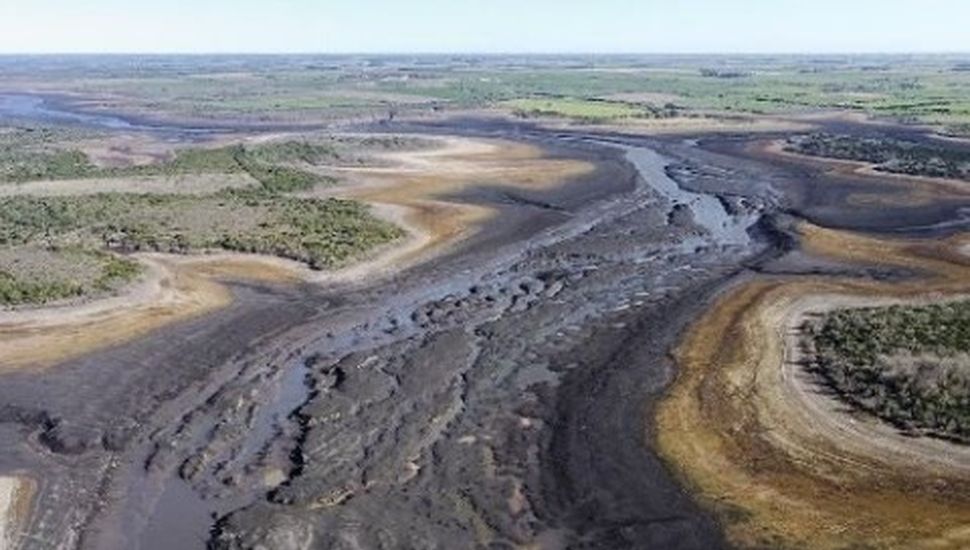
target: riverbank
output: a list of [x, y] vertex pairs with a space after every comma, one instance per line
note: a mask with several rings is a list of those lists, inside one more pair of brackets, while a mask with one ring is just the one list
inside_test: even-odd
[[658, 441], [665, 458], [720, 516], [732, 541], [744, 547], [771, 544], [827, 549], [854, 543], [893, 548], [964, 548], [968, 543], [970, 518], [968, 450], [954, 443], [907, 439], [867, 419], [846, 415], [843, 406], [807, 383], [799, 366], [792, 364], [792, 328], [804, 314], [846, 304], [877, 304], [903, 300], [933, 300], [970, 292], [970, 264], [958, 252], [962, 237], [941, 241], [894, 241], [805, 226], [799, 231], [805, 250], [819, 257], [860, 266], [918, 270], [925, 274], [912, 281], [876, 282], [820, 277], [770, 277], [745, 283], [727, 292], [689, 329], [675, 353], [682, 374], [657, 411]]

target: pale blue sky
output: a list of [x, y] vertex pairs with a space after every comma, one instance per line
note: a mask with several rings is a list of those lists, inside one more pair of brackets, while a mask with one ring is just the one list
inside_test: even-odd
[[970, 52], [970, 0], [405, 0], [0, 0], [0, 52], [332, 52], [628, 52], [632, 53], [841, 52]]

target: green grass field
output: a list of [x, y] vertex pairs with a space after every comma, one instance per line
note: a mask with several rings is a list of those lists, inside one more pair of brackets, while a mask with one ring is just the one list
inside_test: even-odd
[[524, 116], [550, 116], [584, 120], [613, 120], [629, 118], [653, 118], [654, 114], [650, 110], [627, 103], [611, 101], [567, 98], [523, 98], [502, 102], [500, 105]]

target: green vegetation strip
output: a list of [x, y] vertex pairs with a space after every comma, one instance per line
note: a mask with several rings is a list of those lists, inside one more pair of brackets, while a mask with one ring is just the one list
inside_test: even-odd
[[812, 354], [810, 368], [846, 401], [907, 431], [929, 434], [970, 444], [970, 301], [944, 304], [839, 310], [807, 325], [805, 344]]
[[300, 169], [299, 165], [315, 165], [334, 158], [337, 153], [331, 146], [292, 141], [251, 146], [237, 145], [211, 149], [185, 149], [178, 152], [172, 160], [160, 163], [120, 168], [104, 168], [96, 166], [80, 151], [20, 146], [14, 143], [0, 143], [0, 182], [19, 183], [42, 180], [155, 176], [213, 173], [248, 173], [265, 189], [274, 192], [289, 192], [306, 190], [323, 183], [333, 183], [332, 179]]
[[568, 118], [592, 122], [622, 119], [650, 119], [676, 116], [677, 108], [671, 105], [661, 108], [656, 107], [646, 104], [638, 104], [627, 102], [587, 99], [567, 98], [524, 98], [503, 102], [504, 106], [511, 108], [516, 115], [525, 118], [535, 116], [546, 116]]
[[349, 200], [302, 198], [288, 195], [332, 180], [300, 168], [327, 162], [344, 161], [335, 146], [293, 141], [247, 146], [239, 145], [210, 149], [185, 149], [168, 162], [123, 168], [96, 168], [82, 153], [39, 147], [47, 142], [42, 138], [27, 140], [28, 148], [18, 148], [15, 139], [0, 139], [0, 181], [28, 181], [34, 179], [143, 176], [212, 173], [251, 175], [259, 184], [243, 190], [226, 190], [206, 196], [167, 194], [99, 194], [70, 197], [19, 196], [0, 199], [0, 305], [38, 304], [107, 292], [135, 276], [137, 264], [112, 253], [147, 251], [179, 253], [216, 249], [278, 256], [302, 262], [315, 269], [333, 268], [403, 235], [402, 229], [373, 217], [366, 206]]
[[957, 149], [886, 138], [866, 138], [818, 133], [790, 139], [787, 147], [790, 151], [813, 156], [867, 162], [875, 164], [877, 170], [888, 172], [921, 176], [949, 178], [970, 181], [970, 153]]
[[36, 305], [99, 294], [109, 293], [135, 278], [142, 271], [138, 263], [106, 252], [85, 250], [73, 248], [63, 249], [51, 249], [21, 247], [0, 251], [0, 257], [4, 260], [0, 269], [0, 305], [15, 306], [28, 304]]
[[0, 247], [42, 243], [49, 246], [80, 245], [88, 248], [103, 247], [122, 252], [155, 251], [178, 253], [209, 249], [223, 249], [280, 256], [304, 262], [316, 269], [338, 266], [369, 249], [399, 237], [401, 230], [370, 215], [366, 206], [352, 201], [333, 199], [301, 199], [277, 195], [261, 191], [228, 191], [210, 196], [104, 194], [74, 197], [11, 197], [0, 200]]

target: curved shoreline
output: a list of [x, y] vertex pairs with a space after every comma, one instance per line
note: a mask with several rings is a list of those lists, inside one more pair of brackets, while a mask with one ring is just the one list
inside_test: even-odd
[[[877, 164], [867, 162], [808, 155], [786, 150], [784, 140], [772, 140], [765, 142], [756, 143], [754, 149], [764, 155], [827, 168], [840, 175], [847, 176], [854, 176], [871, 179], [879, 179], [880, 183], [899, 188], [903, 196], [894, 203], [914, 204], [930, 202], [942, 196], [950, 196], [963, 197], [970, 196], [970, 182], [954, 179], [932, 177], [881, 171], [877, 170]], [[852, 197], [853, 200], [866, 200], [867, 195], [859, 194]]]
[[2, 370], [12, 370], [29, 366], [45, 367], [94, 350], [128, 341], [174, 322], [187, 320], [229, 305], [232, 296], [228, 289], [212, 280], [163, 260], [147, 259], [150, 275], [131, 291], [112, 297], [82, 305], [25, 311], [8, 312], [0, 315], [0, 361], [3, 365]]
[[[802, 231], [805, 247], [816, 254], [850, 263], [872, 263], [925, 270], [926, 277], [894, 283], [818, 277], [772, 277], [746, 282], [724, 294], [689, 330], [674, 354], [681, 374], [656, 412], [657, 440], [663, 456], [720, 516], [730, 539], [741, 546], [794, 544], [811, 548], [843, 548], [854, 543], [893, 548], [923, 547], [961, 548], [970, 543], [970, 449], [938, 440], [907, 442], [888, 428], [848, 416], [834, 399], [807, 392], [789, 362], [790, 328], [802, 313], [819, 307], [818, 300], [845, 295], [855, 304], [965, 295], [970, 289], [970, 262], [953, 250], [961, 245], [959, 238], [944, 242], [888, 241], [806, 226]], [[931, 461], [923, 460], [935, 453], [948, 453]], [[809, 402], [814, 409], [797, 408]]]
[[386, 154], [393, 166], [347, 170], [368, 177], [352, 186], [322, 189], [318, 195], [351, 198], [369, 204], [374, 214], [405, 229], [406, 237], [370, 251], [349, 265], [332, 271], [315, 271], [298, 262], [275, 257], [223, 252], [204, 253], [184, 256], [156, 253], [135, 255], [149, 268], [142, 280], [118, 295], [85, 303], [0, 312], [0, 370], [46, 366], [102, 348], [126, 342], [164, 326], [219, 310], [233, 302], [231, 292], [219, 280], [239, 280], [283, 284], [307, 283], [325, 285], [371, 282], [439, 255], [476, 233], [487, 220], [498, 214], [496, 209], [468, 202], [447, 200], [443, 197], [474, 185], [496, 183], [527, 188], [543, 188], [560, 184], [593, 169], [585, 163], [547, 158], [540, 148], [513, 142], [450, 137], [437, 139], [442, 147]]
[[[780, 373], [778, 403], [786, 403], [792, 415], [799, 415], [800, 430], [840, 445], [844, 452], [861, 455], [874, 452], [886, 461], [898, 464], [900, 468], [912, 467], [930, 470], [941, 476], [955, 473], [970, 476], [970, 446], [956, 444], [929, 436], [915, 437], [902, 433], [889, 424], [869, 414], [853, 411], [850, 406], [836, 396], [830, 395], [818, 379], [801, 365], [800, 328], [808, 316], [828, 313], [837, 309], [899, 305], [916, 305], [941, 302], [940, 297], [931, 295], [911, 297], [901, 299], [889, 297], [862, 297], [845, 294], [811, 294], [796, 299], [785, 306], [778, 318], [784, 344], [784, 359]], [[968, 297], [964, 294], [946, 296], [943, 300], [962, 300]]]

